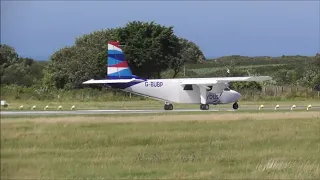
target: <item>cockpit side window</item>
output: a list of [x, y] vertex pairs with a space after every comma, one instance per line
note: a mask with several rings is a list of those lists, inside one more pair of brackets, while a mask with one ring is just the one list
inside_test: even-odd
[[188, 84], [184, 86], [184, 90], [193, 90], [192, 84]]
[[226, 87], [225, 89], [224, 87], [224, 91], [230, 91], [230, 88]]

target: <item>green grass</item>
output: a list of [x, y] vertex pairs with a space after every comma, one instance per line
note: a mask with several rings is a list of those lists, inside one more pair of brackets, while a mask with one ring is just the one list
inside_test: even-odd
[[[129, 117], [135, 117], [137, 118], [142, 117], [147, 115], [151, 115], [161, 117], [171, 115], [207, 115], [214, 116], [224, 114], [228, 114], [232, 113], [235, 115], [251, 113], [254, 114], [267, 114], [272, 114], [276, 112], [289, 113], [302, 112], [306, 112], [306, 109], [296, 109], [292, 111], [288, 109], [279, 109], [276, 111], [272, 109], [265, 109], [261, 110], [255, 109], [257, 110], [240, 110], [232, 112], [233, 111], [191, 111], [179, 112], [175, 111], [165, 112], [156, 112], [147, 114], [145, 113], [127, 113], [105, 114], [49, 114], [51, 115], [43, 114], [44, 115], [38, 114], [34, 115], [30, 114], [31, 115], [25, 115], [26, 117], [30, 119], [39, 118], [47, 118], [74, 117], [122, 117], [120, 118]], [[2, 115], [1, 118], [2, 120], [13, 119], [21, 119], [22, 115]], [[318, 109], [312, 108], [307, 111], [310, 112], [317, 112], [320, 110]]]
[[[122, 119], [114, 117], [113, 121], [104, 121], [113, 118], [109, 117], [91, 118], [87, 117], [77, 118], [59, 118], [13, 121], [8, 119], [1, 121], [1, 179], [72, 178], [101, 178], [112, 179], [129, 178], [154, 179], [158, 178], [173, 179], [249, 179], [320, 179], [320, 119], [319, 114], [307, 115], [303, 118], [290, 118], [287, 114], [273, 114], [268, 121], [266, 115], [257, 116], [219, 115], [217, 121], [211, 121], [209, 116], [205, 115], [201, 116], [167, 116], [155, 117], [148, 115], [144, 116], [146, 122], [116, 122]], [[153, 121], [165, 119], [172, 122]], [[178, 119], [190, 119], [181, 123]], [[130, 119], [135, 121], [135, 117], [125, 117]], [[229, 122], [226, 117], [234, 120]], [[274, 116], [280, 118], [271, 120]]]

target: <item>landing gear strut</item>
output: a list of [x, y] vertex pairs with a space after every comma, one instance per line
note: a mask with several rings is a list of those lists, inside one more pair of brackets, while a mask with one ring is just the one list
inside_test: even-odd
[[209, 104], [200, 104], [200, 109], [203, 110], [209, 110]]
[[166, 102], [164, 106], [164, 110], [173, 110], [173, 105], [169, 103]]
[[233, 105], [233, 109], [235, 110], [238, 109], [239, 106], [237, 102], [236, 101]]

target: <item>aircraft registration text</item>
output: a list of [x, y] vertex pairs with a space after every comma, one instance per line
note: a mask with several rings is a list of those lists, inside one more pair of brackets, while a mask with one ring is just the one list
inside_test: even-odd
[[151, 82], [153, 81], [149, 82], [151, 81], [146, 81], [145, 84], [146, 87], [162, 87], [163, 86], [163, 82]]

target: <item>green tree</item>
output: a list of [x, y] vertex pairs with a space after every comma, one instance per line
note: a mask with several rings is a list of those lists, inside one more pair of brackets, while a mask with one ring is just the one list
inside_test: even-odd
[[[91, 48], [91, 49], [85, 46], [73, 46], [71, 47], [65, 47], [56, 52], [51, 56], [50, 60], [51, 62], [46, 72], [53, 75], [44, 75], [49, 79], [54, 80], [56, 88], [58, 89], [67, 87], [72, 89], [73, 88], [79, 88], [82, 86], [82, 82], [92, 78], [96, 78], [99, 79], [105, 77], [106, 69], [106, 51], [100, 51], [100, 53], [97, 49]], [[48, 86], [50, 86], [49, 80], [45, 83], [49, 83]]]
[[[2, 79], [3, 79], [2, 75], [3, 77], [5, 69], [6, 68], [12, 64], [16, 63], [18, 61], [19, 57], [14, 48], [10, 46], [5, 44], [1, 44], [0, 47], [0, 74], [1, 78]], [[4, 82], [1, 80], [1, 84]]]
[[18, 62], [19, 58], [19, 57], [14, 48], [10, 46], [5, 44], [1, 44], [0, 47], [0, 66], [5, 65], [5, 67], [10, 66], [8, 65], [13, 64], [17, 62]]
[[35, 83], [39, 81], [43, 76], [43, 66], [46, 64], [40, 63], [39, 63], [31, 58], [25, 58], [19, 57], [14, 48], [5, 44], [0, 46], [0, 53], [1, 51], [0, 58], [1, 84], [14, 84], [22, 86], [31, 86]]
[[[168, 27], [157, 24], [153, 22], [146, 22], [134, 21], [129, 23], [124, 27], [119, 29], [118, 34], [118, 40], [124, 45], [123, 49], [126, 55], [126, 58], [134, 74], [142, 77], [149, 78], [161, 78], [160, 75], [161, 72], [169, 68], [174, 68], [175, 63], [172, 62], [178, 60], [178, 56], [180, 51], [180, 46], [178, 37], [173, 33], [173, 27]], [[176, 63], [176, 65], [180, 66], [180, 63]]]
[[200, 49], [195, 43], [184, 38], [179, 37], [179, 42], [182, 48], [180, 54], [181, 54], [183, 59], [185, 59], [184, 62], [190, 63], [192, 64], [203, 63], [205, 59], [205, 57], [203, 53]]
[[50, 59], [50, 65], [46, 73], [52, 73], [52, 76], [46, 75], [45, 77], [54, 79], [56, 88], [78, 88], [82, 86], [82, 82], [92, 78], [97, 79], [105, 78], [106, 74], [107, 54], [108, 42], [116, 40], [120, 42], [128, 63], [134, 75], [136, 75], [147, 78], [161, 78], [161, 72], [169, 69], [173, 69], [178, 73], [188, 56], [200, 62], [204, 57], [202, 53], [194, 43], [187, 41], [188, 48], [195, 52], [192, 56], [187, 53], [180, 53], [183, 45], [179, 42], [179, 38], [173, 33], [173, 27], [168, 27], [152, 22], [147, 22], [133, 21], [122, 27], [97, 31], [82, 36], [77, 38], [74, 45], [70, 47], [66, 47], [62, 48], [53, 54]]
[[16, 63], [11, 65], [4, 69], [3, 74], [1, 77], [1, 84], [14, 84], [22, 86], [32, 86], [35, 82], [37, 80], [34, 75], [36, 73], [35, 71], [32, 67], [32, 65], [25, 64], [24, 60], [19, 63]]
[[301, 85], [308, 87], [312, 87], [313, 88], [319, 85], [320, 83], [320, 68], [317, 67], [311, 64], [303, 71], [302, 72], [303, 76], [297, 82]]
[[173, 74], [173, 78], [175, 78], [181, 70], [181, 69], [185, 63], [192, 64], [203, 63], [203, 62], [205, 59], [203, 53], [195, 43], [183, 38], [179, 38], [179, 41], [181, 49], [180, 52], [177, 57], [171, 59], [170, 66], [171, 70], [172, 68], [174, 72]]
[[315, 65], [319, 67], [317, 68], [320, 68], [320, 53], [317, 53], [315, 57]]

